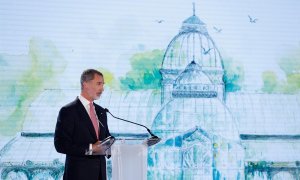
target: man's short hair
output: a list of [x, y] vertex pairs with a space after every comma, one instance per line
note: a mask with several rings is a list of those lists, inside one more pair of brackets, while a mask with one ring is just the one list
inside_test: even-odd
[[83, 83], [86, 82], [87, 82], [94, 79], [95, 74], [99, 75], [99, 76], [103, 77], [103, 75], [100, 71], [93, 69], [88, 69], [84, 71], [83, 72], [81, 75], [80, 81], [81, 85], [81, 89], [83, 89]]

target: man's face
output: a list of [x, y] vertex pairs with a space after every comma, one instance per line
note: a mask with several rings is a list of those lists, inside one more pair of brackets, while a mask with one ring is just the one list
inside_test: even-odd
[[98, 75], [99, 74], [95, 74], [93, 80], [87, 81], [89, 82], [84, 82], [84, 88], [85, 94], [89, 97], [85, 97], [90, 101], [92, 101], [100, 98], [100, 96], [102, 93], [104, 89], [104, 81], [103, 77]]

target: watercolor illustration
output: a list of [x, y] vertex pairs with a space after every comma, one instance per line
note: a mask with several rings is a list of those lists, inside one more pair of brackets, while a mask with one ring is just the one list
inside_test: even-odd
[[[0, 94], [0, 179], [62, 179], [65, 156], [56, 152], [53, 142], [53, 136], [58, 112], [61, 107], [76, 98], [80, 92], [79, 76], [85, 68], [95, 68], [103, 72], [105, 79], [105, 90], [97, 103], [108, 109], [115, 115], [147, 126], [162, 139], [159, 143], [148, 148], [147, 160], [148, 164], [147, 175], [148, 179], [211, 179], [215, 180], [228, 179], [295, 180], [300, 179], [300, 24], [300, 2], [292, 0], [285, 2], [269, 0], [263, 3], [257, 0], [241, 2], [235, 1], [167, 1], [140, 2], [132, 0], [107, 2], [90, 0], [89, 3], [61, 1], [29, 2], [18, 3], [1, 1], [0, 24], [0, 77], [1, 81]], [[108, 115], [108, 126], [113, 135], [119, 138], [133, 138], [142, 140], [148, 136], [144, 128], [120, 121]], [[111, 160], [107, 161], [108, 180], [112, 178]]]

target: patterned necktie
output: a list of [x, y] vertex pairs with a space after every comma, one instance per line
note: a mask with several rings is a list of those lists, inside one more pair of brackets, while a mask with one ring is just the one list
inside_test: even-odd
[[90, 108], [90, 117], [96, 133], [97, 137], [97, 140], [99, 136], [98, 135], [99, 133], [98, 120], [95, 113], [95, 109], [93, 104], [92, 102], [89, 104]]

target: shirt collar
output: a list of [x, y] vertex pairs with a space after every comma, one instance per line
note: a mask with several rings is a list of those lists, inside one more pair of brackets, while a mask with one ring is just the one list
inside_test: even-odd
[[81, 95], [78, 96], [80, 97], [78, 97], [80, 101], [81, 101], [84, 106], [90, 106], [88, 105], [92, 102], [89, 101]]

